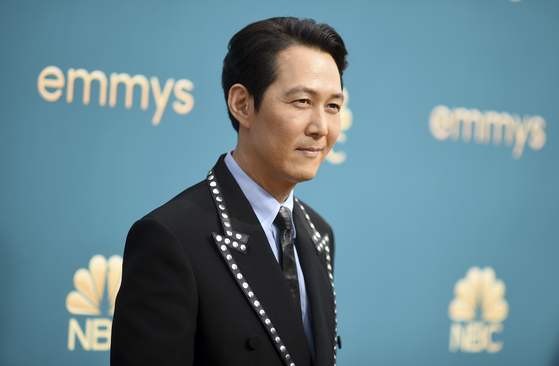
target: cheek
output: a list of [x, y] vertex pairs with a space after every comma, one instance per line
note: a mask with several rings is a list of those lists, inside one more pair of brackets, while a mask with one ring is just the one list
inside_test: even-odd
[[270, 132], [273, 136], [271, 137], [280, 145], [291, 145], [297, 141], [300, 137], [304, 135], [305, 128], [307, 124], [305, 119], [301, 116], [296, 114], [288, 114], [286, 113], [275, 121], [274, 120], [274, 125]]

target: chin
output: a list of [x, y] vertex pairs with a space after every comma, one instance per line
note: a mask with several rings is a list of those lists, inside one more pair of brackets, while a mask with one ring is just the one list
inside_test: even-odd
[[293, 174], [294, 182], [299, 183], [311, 180], [314, 178], [317, 172], [318, 168], [314, 169], [310, 169], [297, 172]]

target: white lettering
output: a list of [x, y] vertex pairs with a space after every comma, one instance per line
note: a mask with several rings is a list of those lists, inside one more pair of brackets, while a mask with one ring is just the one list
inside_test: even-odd
[[[65, 80], [64, 76], [62, 72], [58, 67], [54, 66], [49, 66], [44, 69], [40, 72], [38, 79], [38, 90], [40, 95], [46, 100], [50, 102], [54, 102], [58, 100], [62, 94], [62, 89], [65, 84]], [[45, 88], [55, 88], [55, 91], [50, 92]], [[46, 78], [49, 76], [53, 76], [56, 78]]]
[[181, 79], [176, 82], [174, 89], [174, 94], [177, 100], [173, 102], [172, 106], [175, 112], [182, 115], [187, 114], [193, 109], [194, 105], [194, 99], [190, 93], [187, 93], [187, 91], [192, 91], [195, 85], [189, 80], [185, 79]]
[[96, 70], [90, 73], [84, 69], [73, 70], [72, 68], [68, 70], [67, 98], [67, 102], [70, 103], [73, 101], [74, 91], [74, 83], [76, 78], [81, 78], [83, 81], [83, 104], [87, 105], [90, 101], [91, 85], [91, 80], [97, 80], [99, 83], [99, 90], [100, 94], [99, 99], [99, 105], [103, 107], [106, 103], [107, 95], [107, 80], [106, 76], [103, 72]]
[[503, 325], [500, 323], [493, 323], [488, 325], [488, 333], [487, 338], [488, 342], [487, 347], [487, 352], [494, 353], [499, 352], [503, 347], [503, 342], [501, 341], [497, 342], [493, 342], [492, 337], [493, 333], [501, 333], [503, 330]]
[[455, 352], [459, 349], [461, 337], [462, 328], [460, 323], [453, 323], [452, 325], [451, 323], [450, 334], [449, 351], [451, 352]]
[[91, 348], [90, 344], [91, 334], [91, 319], [86, 319], [86, 328], [85, 333], [81, 328], [79, 324], [75, 318], [70, 318], [69, 324], [68, 347], [69, 350], [72, 351], [75, 349], [75, 342], [76, 336], [81, 344], [84, 350], [90, 350]]
[[527, 144], [534, 150], [539, 150], [545, 145], [546, 141], [546, 134], [544, 130], [546, 126], [545, 120], [541, 117], [536, 115], [531, 118], [532, 127], [530, 131], [530, 138]]
[[128, 110], [132, 107], [133, 101], [133, 91], [135, 85], [140, 85], [142, 89], [141, 100], [141, 106], [142, 110], [146, 110], [148, 108], [149, 100], [149, 83], [146, 77], [142, 75], [136, 75], [131, 78], [129, 74], [123, 73], [118, 74], [113, 72], [110, 77], [110, 98], [109, 103], [112, 108], [116, 105], [117, 97], [118, 84], [122, 83], [125, 84], [125, 106]]
[[156, 110], [152, 120], [152, 124], [156, 126], [158, 125], [164, 112], [166, 106], [174, 83], [174, 79], [168, 79], [165, 85], [163, 92], [162, 93], [159, 81], [157, 77], [150, 78], [153, 95], [155, 100]]
[[177, 81], [171, 78], [167, 80], [162, 90], [158, 77], [152, 77], [148, 80], [145, 76], [139, 74], [132, 77], [126, 73], [111, 73], [109, 80], [104, 72], [97, 70], [90, 72], [84, 69], [68, 69], [67, 80], [60, 68], [54, 66], [48, 66], [40, 72], [37, 82], [38, 91], [42, 98], [50, 102], [58, 101], [63, 93], [63, 89], [66, 85], [66, 99], [68, 103], [72, 103], [74, 99], [75, 81], [82, 78], [83, 84], [83, 104], [89, 104], [91, 96], [91, 84], [93, 80], [99, 82], [99, 106], [105, 106], [107, 102], [107, 95], [109, 95], [109, 107], [115, 107], [117, 103], [118, 88], [119, 84], [124, 84], [125, 92], [125, 100], [124, 104], [127, 109], [133, 108], [134, 87], [139, 86], [141, 90], [140, 106], [143, 111], [149, 108], [150, 85], [154, 96], [155, 110], [152, 120], [154, 127], [159, 124], [173, 91], [176, 99], [172, 104], [173, 109], [177, 114], [186, 115], [194, 108], [194, 99], [190, 92], [194, 89], [194, 85], [189, 79], [181, 79]]
[[75, 350], [76, 338], [78, 339], [83, 349], [87, 351], [105, 351], [110, 349], [111, 337], [112, 320], [105, 318], [87, 318], [85, 322], [85, 332], [80, 326], [78, 322], [75, 318], [70, 318], [69, 325], [68, 344], [68, 348], [71, 352]]
[[527, 138], [532, 126], [532, 122], [529, 116], [525, 116], [521, 123], [520, 118], [517, 114], [513, 116], [516, 125], [515, 134], [515, 145], [512, 153], [514, 158], [519, 159], [522, 155], [526, 142]]
[[429, 124], [431, 132], [434, 137], [439, 140], [446, 140], [451, 135], [452, 131], [453, 123], [454, 123], [452, 114], [450, 110], [445, 106], [441, 105], [434, 108], [430, 115]]
[[[93, 319], [92, 327], [91, 342], [91, 349], [95, 351], [105, 351], [110, 349], [111, 337], [111, 331], [112, 323], [110, 319], [102, 318]], [[102, 342], [99, 340], [104, 340]]]
[[455, 352], [459, 350], [468, 353], [478, 353], [484, 351], [491, 353], [499, 352], [503, 347], [503, 341], [495, 342], [494, 343], [492, 337], [493, 333], [501, 333], [503, 329], [503, 325], [500, 323], [488, 323], [477, 321], [473, 321], [468, 323], [452, 323], [450, 329], [449, 352]]
[[540, 150], [545, 145], [547, 138], [545, 131], [546, 121], [540, 116], [525, 116], [521, 122], [519, 115], [511, 115], [505, 112], [499, 113], [492, 111], [481, 112], [477, 109], [455, 108], [451, 110], [443, 105], [438, 105], [432, 111], [429, 118], [429, 127], [432, 135], [438, 140], [447, 140], [450, 136], [453, 141], [457, 141], [461, 135], [464, 142], [470, 142], [473, 136], [475, 143], [481, 143], [488, 144], [492, 139], [494, 145], [499, 146], [504, 140], [505, 146], [513, 146], [512, 155], [514, 159], [520, 159], [527, 143], [533, 150]]

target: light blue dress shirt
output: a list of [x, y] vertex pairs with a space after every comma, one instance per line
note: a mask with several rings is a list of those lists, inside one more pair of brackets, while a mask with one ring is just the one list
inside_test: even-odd
[[[225, 163], [231, 173], [251, 205], [265, 233], [271, 248], [279, 263], [279, 228], [273, 223], [282, 205], [289, 208], [292, 216], [294, 203], [293, 196], [293, 191], [291, 191], [286, 201], [280, 204], [277, 200], [266, 191], [246, 174], [240, 167], [229, 152], [225, 158]], [[314, 345], [313, 336], [310, 318], [310, 307], [308, 301], [303, 273], [300, 265], [296, 248], [294, 248], [300, 292], [302, 317], [304, 327], [312, 357], [314, 361]], [[294, 239], [296, 236], [295, 225], [293, 223], [293, 229]]]

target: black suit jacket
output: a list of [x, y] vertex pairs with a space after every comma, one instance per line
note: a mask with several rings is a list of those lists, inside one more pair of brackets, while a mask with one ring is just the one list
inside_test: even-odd
[[[222, 155], [211, 173], [217, 178], [232, 227], [235, 231], [248, 235], [245, 252], [228, 251], [263, 308], [274, 327], [274, 335], [266, 327], [258, 313], [235, 277], [215, 238], [215, 234], [224, 235], [224, 228], [207, 181], [198, 183], [135, 223], [128, 234], [125, 248], [121, 286], [116, 302], [111, 341], [111, 365], [266, 365], [285, 365], [285, 357], [273, 341], [278, 334], [290, 355], [290, 361], [299, 366], [311, 366], [312, 362], [300, 314], [262, 228], [252, 208], [225, 164]], [[305, 211], [296, 202], [293, 214], [297, 233], [296, 244], [309, 298], [315, 349], [315, 366], [335, 365], [335, 347], [336, 327], [332, 272], [334, 245], [331, 228], [319, 215], [302, 203]], [[306, 213], [323, 239], [327, 234], [331, 241], [320, 247], [310, 236], [314, 234], [304, 214]]]

